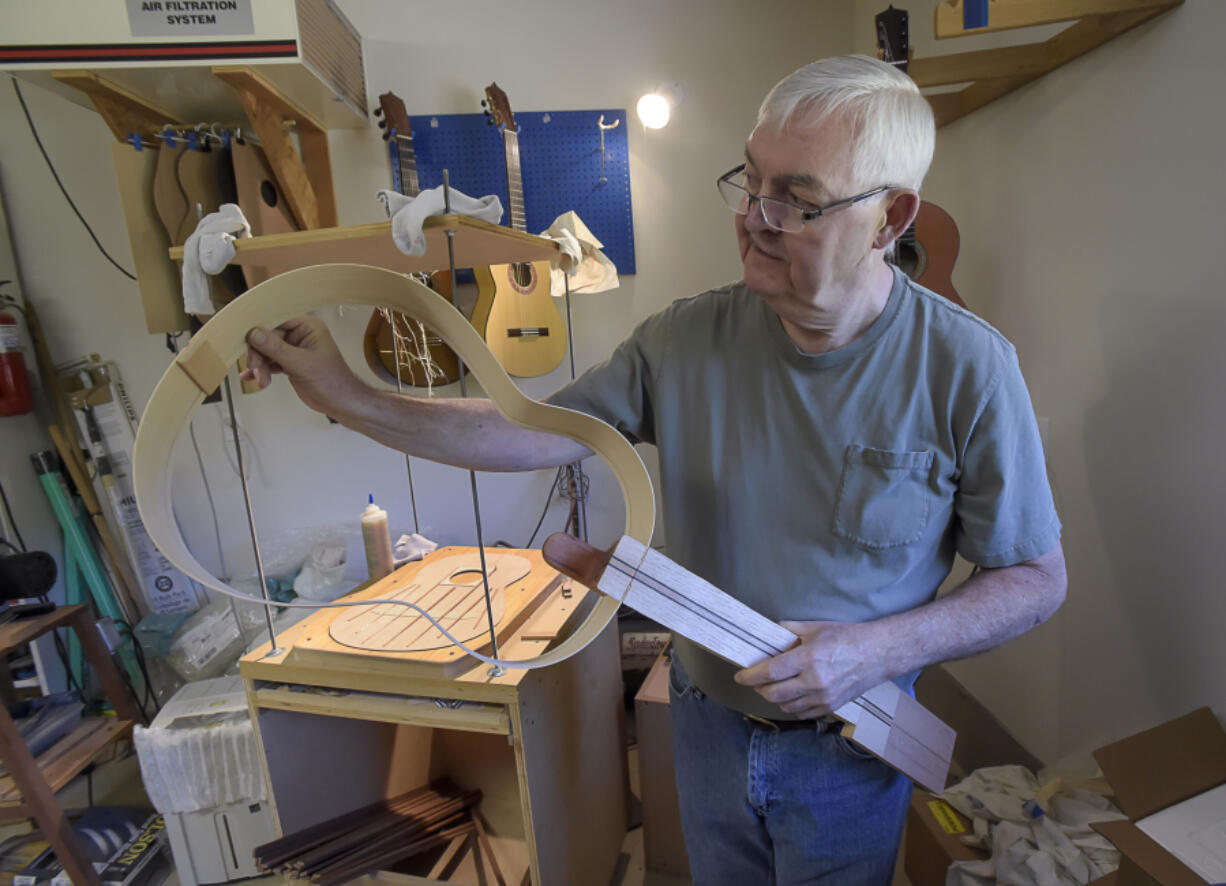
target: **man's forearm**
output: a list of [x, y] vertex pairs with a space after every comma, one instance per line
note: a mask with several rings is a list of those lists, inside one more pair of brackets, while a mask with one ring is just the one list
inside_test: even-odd
[[341, 423], [385, 445], [425, 459], [465, 468], [488, 471], [517, 471], [554, 467], [578, 460], [591, 454], [586, 447], [568, 438], [550, 433], [525, 429], [506, 419], [489, 399], [415, 398], [369, 388], [331, 416]]
[[886, 679], [944, 661], [965, 658], [989, 650], [1023, 634], [1045, 621], [1059, 608], [1065, 597], [1067, 580], [1062, 549], [1058, 547], [1032, 561], [1013, 566], [979, 571], [949, 593], [926, 605], [870, 623], [874, 636], [871, 645], [882, 652], [882, 662], [889, 661]]

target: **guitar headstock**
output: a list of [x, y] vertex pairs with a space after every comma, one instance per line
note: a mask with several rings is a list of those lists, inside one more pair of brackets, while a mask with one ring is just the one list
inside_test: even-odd
[[375, 116], [381, 118], [378, 124], [380, 128], [384, 130], [383, 137], [386, 141], [392, 133], [407, 137], [411, 135], [411, 127], [403, 100], [390, 91], [379, 96], [379, 107], [375, 111]]
[[486, 109], [487, 122], [500, 128], [504, 131], [517, 132], [517, 125], [505, 92], [493, 82], [484, 89], [486, 98], [481, 102]]
[[875, 19], [879, 57], [905, 73], [908, 65], [910, 49], [909, 44], [909, 13], [905, 10], [895, 9], [891, 4], [886, 10], [878, 14]]

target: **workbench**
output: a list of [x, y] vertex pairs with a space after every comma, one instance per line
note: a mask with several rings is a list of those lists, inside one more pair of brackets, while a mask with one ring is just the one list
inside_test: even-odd
[[[492, 677], [489, 666], [452, 649], [442, 664], [437, 653], [375, 652], [341, 646], [328, 637], [330, 624], [350, 609], [317, 612], [277, 637], [277, 652], [265, 645], [242, 659], [240, 666], [266, 776], [275, 830], [279, 837], [446, 776], [463, 788], [482, 790], [481, 812], [490, 829], [494, 853], [508, 883], [559, 886], [608, 883], [626, 831], [628, 790], [623, 739], [623, 698], [616, 625], [612, 622], [590, 645], [563, 663], [536, 670], [511, 669]], [[541, 654], [581, 622], [592, 604], [592, 592], [550, 570], [535, 550], [512, 550], [534, 564], [527, 581], [542, 581], [541, 601], [499, 641], [499, 658], [524, 660]], [[392, 584], [409, 582], [423, 564], [413, 562], [365, 591], [379, 597]], [[432, 883], [429, 858], [410, 873], [412, 883]], [[477, 882], [475, 871], [462, 865], [447, 882]], [[454, 553], [455, 548], [437, 551], [425, 560]]]

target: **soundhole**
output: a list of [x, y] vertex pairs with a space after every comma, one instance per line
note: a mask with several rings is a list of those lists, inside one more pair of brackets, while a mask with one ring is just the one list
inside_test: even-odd
[[914, 243], [905, 243], [899, 242], [896, 247], [895, 262], [902, 271], [912, 280], [918, 280], [925, 273], [928, 262], [926, 251], [918, 241]]
[[531, 262], [521, 262], [508, 265], [508, 275], [509, 281], [514, 288], [521, 293], [528, 293], [535, 287], [537, 274]]
[[272, 183], [266, 179], [260, 182], [260, 191], [261, 197], [268, 207], [275, 207], [278, 201], [278, 197], [276, 189]]
[[483, 582], [483, 572], [479, 569], [462, 569], [452, 574], [448, 580], [453, 584], [464, 586], [475, 586]]

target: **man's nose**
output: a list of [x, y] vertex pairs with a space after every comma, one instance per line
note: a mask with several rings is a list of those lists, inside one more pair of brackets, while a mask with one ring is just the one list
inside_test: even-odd
[[764, 205], [761, 200], [752, 200], [747, 212], [743, 217], [746, 228], [751, 231], [758, 232], [766, 230], [774, 230], [766, 221]]

